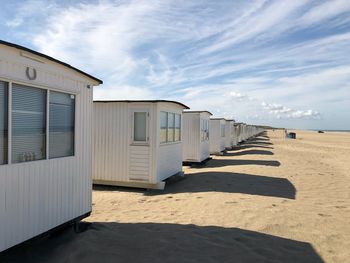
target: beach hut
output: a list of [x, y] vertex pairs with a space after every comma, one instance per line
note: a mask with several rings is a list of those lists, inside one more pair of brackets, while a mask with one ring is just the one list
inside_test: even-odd
[[92, 191], [91, 169], [92, 145], [92, 106], [93, 86], [100, 85], [102, 81], [67, 64], [53, 58], [21, 46], [0, 40], [0, 252], [4, 250], [63, 225], [75, 222], [89, 215], [92, 207], [91, 197]]
[[225, 121], [225, 149], [228, 150], [232, 149], [233, 145], [234, 133], [234, 121], [235, 120], [227, 119]]
[[173, 175], [182, 173], [182, 111], [189, 108], [183, 104], [175, 101], [157, 100], [145, 100], [141, 101], [94, 101], [94, 147], [93, 170], [93, 182], [97, 184], [159, 189], [163, 189], [165, 184], [164, 180]]
[[221, 154], [221, 152], [225, 150], [225, 136], [226, 122], [224, 118], [211, 118], [209, 122], [209, 133], [210, 153], [213, 154]]
[[212, 114], [207, 111], [184, 111], [183, 114], [183, 162], [194, 163], [199, 163], [206, 160], [210, 157], [209, 132], [209, 121]]

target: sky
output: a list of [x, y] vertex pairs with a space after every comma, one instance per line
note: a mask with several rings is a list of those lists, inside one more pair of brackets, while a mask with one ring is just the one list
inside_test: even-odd
[[194, 110], [209, 110], [217, 117], [225, 117], [252, 124], [262, 124], [289, 128], [350, 130], [350, 0], [323, 1], [319, 0], [278, 1], [258, 0], [254, 1], [238, 0], [217, 1], [205, 0], [108, 0], [92, 1], [44, 0], [10, 1], [0, 0], [0, 39], [28, 47], [68, 63], [103, 80], [104, 84], [94, 90], [94, 99], [164, 99], [180, 101]]

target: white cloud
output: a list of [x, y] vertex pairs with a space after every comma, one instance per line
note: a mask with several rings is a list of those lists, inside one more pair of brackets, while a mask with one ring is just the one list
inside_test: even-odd
[[248, 99], [247, 95], [244, 95], [238, 92], [233, 91], [231, 92], [230, 93], [230, 97], [235, 100], [240, 101], [244, 101], [242, 100]]
[[327, 1], [316, 6], [316, 7], [312, 8], [307, 12], [300, 18], [300, 23], [306, 25], [310, 26], [308, 25], [319, 23], [324, 20], [331, 18], [344, 13], [350, 11], [350, 1], [346, 0], [333, 0], [331, 1]]
[[38, 0], [29, 0], [27, 1], [22, 1], [16, 5], [18, 5], [14, 13], [12, 20], [7, 21], [6, 24], [8, 27], [15, 28], [27, 23], [29, 19], [31, 19], [41, 17], [46, 15], [51, 14], [57, 10], [57, 6], [54, 2], [50, 1]]
[[[257, 120], [260, 112], [271, 112], [268, 118], [285, 120], [313, 119], [326, 118], [328, 110], [336, 115], [346, 111], [350, 85], [349, 57], [343, 54], [350, 53], [350, 32], [344, 23], [349, 1], [269, 1], [265, 0], [247, 1], [218, 1], [125, 0], [121, 1], [110, 0], [87, 3], [62, 4], [51, 2], [45, 6], [43, 0], [31, 0], [20, 3], [27, 8], [18, 7], [15, 18], [7, 24], [18, 29], [32, 19], [36, 19], [39, 13], [46, 15], [44, 22], [40, 24], [40, 28], [31, 27], [21, 32], [23, 39], [32, 40], [36, 48], [45, 53], [67, 62], [104, 80], [104, 87], [96, 90], [95, 99], [135, 99], [152, 98], [175, 99], [183, 102], [195, 109], [208, 109], [218, 114], [237, 117], [240, 121], [248, 118]], [[40, 8], [51, 7], [45, 12]], [[334, 108], [327, 107], [333, 101]], [[263, 107], [261, 101], [267, 101]], [[325, 27], [331, 28], [326, 32]], [[337, 104], [340, 99], [345, 100]]]
[[277, 119], [312, 119], [317, 120], [321, 118], [321, 114], [319, 112], [312, 110], [295, 110], [279, 104], [274, 104], [276, 103], [270, 104], [262, 101], [261, 105], [262, 105], [264, 109], [268, 110], [269, 113], [275, 115]]
[[139, 100], [156, 99], [155, 94], [148, 90], [134, 86], [120, 85], [119, 85], [112, 88], [102, 88], [100, 87], [94, 88], [94, 100]]

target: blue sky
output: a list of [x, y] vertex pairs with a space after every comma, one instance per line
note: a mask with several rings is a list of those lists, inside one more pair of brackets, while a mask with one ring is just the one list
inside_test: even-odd
[[257, 1], [146, 0], [142, 1], [107, 0], [95, 1], [46, 1], [40, 0], [18, 1], [1, 1], [0, 18], [0, 31], [1, 39], [29, 47], [64, 61], [104, 80], [104, 86], [95, 90], [95, 99], [168, 99], [181, 101], [196, 110], [211, 110], [216, 116], [230, 117], [249, 123], [312, 129], [350, 129], [350, 0], [322, 1], [318, 0], [276, 1], [261, 0]]

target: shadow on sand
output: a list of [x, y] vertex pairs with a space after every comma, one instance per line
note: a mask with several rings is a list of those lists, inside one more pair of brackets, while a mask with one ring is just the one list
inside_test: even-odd
[[245, 149], [255, 148], [268, 149], [274, 149], [273, 147], [269, 146], [265, 146], [254, 144], [244, 144], [236, 146], [233, 147], [233, 151]]
[[223, 155], [225, 156], [234, 156], [251, 155], [273, 155], [274, 153], [270, 151], [266, 150], [262, 150], [250, 149], [251, 150], [239, 151], [241, 152], [233, 151], [228, 151], [228, 152]]
[[203, 263], [210, 262], [267, 262], [302, 263], [306, 262], [319, 263], [324, 262], [310, 243], [303, 242], [238, 228], [226, 228], [214, 226], [203, 226], [157, 223], [97, 223], [88, 224], [87, 230], [77, 235], [70, 227], [53, 236], [34, 241], [11, 250], [0, 256], [0, 261], [4, 263], [11, 262], [41, 263], [46, 262], [54, 263], [69, 262], [89, 263], [102, 262], [116, 262], [125, 263], [150, 262], [154, 263], [163, 262], [199, 262]]
[[256, 165], [269, 166], [276, 167], [280, 166], [280, 162], [279, 161], [271, 160], [250, 160], [232, 159], [213, 159], [209, 161], [205, 167], [202, 168], [224, 167], [222, 166], [246, 165]]
[[[175, 183], [167, 185], [163, 193], [165, 194], [174, 193], [210, 192], [217, 191], [215, 192], [238, 193], [275, 197], [291, 199], [295, 199], [296, 193], [296, 189], [292, 183], [287, 179], [283, 178], [263, 176], [240, 173], [220, 172], [205, 172], [201, 173], [195, 173], [186, 175], [184, 179]], [[153, 193], [151, 190], [150, 195], [155, 194], [159, 194], [159, 191]]]

